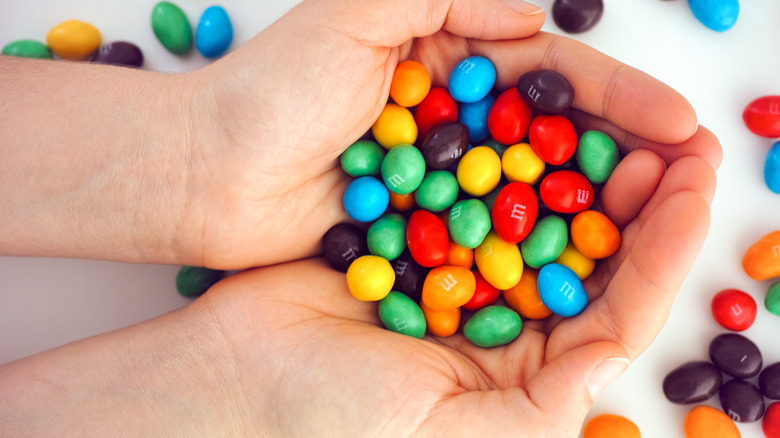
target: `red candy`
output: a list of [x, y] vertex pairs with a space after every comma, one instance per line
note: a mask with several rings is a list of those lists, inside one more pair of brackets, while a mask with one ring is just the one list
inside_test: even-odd
[[749, 295], [741, 290], [733, 289], [726, 289], [716, 294], [713, 298], [711, 305], [712, 312], [716, 322], [728, 330], [737, 331], [743, 331], [750, 327], [756, 318], [757, 310], [757, 306], [755, 300]]
[[469, 310], [476, 310], [494, 303], [498, 298], [501, 292], [500, 290], [493, 286], [483, 278], [477, 269], [472, 270], [476, 281], [476, 288], [473, 296], [467, 303], [461, 306]]
[[[495, 101], [488, 114], [488, 129], [492, 137], [497, 141], [504, 144], [511, 145], [518, 143], [527, 135], [531, 121], [532, 113], [530, 107], [522, 100], [516, 87], [513, 87], [501, 93]], [[575, 147], [576, 145], [576, 135], [575, 137]]]
[[762, 430], [766, 438], [780, 438], [780, 402], [773, 402], [767, 409], [761, 423]]
[[456, 101], [450, 95], [446, 88], [439, 87], [434, 87], [429, 92], [425, 98], [417, 106], [414, 113], [414, 117], [418, 128], [418, 138], [422, 139], [432, 127], [440, 123], [449, 122], [453, 122], [458, 120], [458, 109]]
[[542, 201], [547, 207], [556, 212], [565, 213], [575, 213], [583, 211], [589, 208], [593, 203], [595, 195], [593, 187], [587, 178], [583, 175], [577, 172], [569, 170], [559, 170], [551, 173], [544, 178], [540, 185], [539, 190]]
[[497, 196], [491, 213], [492, 223], [498, 236], [505, 241], [511, 243], [519, 243], [529, 234], [534, 225], [538, 212], [538, 201], [533, 188], [527, 184], [520, 182], [513, 182], [506, 185]]
[[743, 119], [749, 130], [755, 134], [763, 137], [772, 138], [780, 137], [780, 96], [763, 96], [751, 102], [745, 109], [743, 113]]
[[566, 118], [560, 115], [538, 115], [531, 123], [528, 133], [530, 144], [539, 157], [547, 163], [553, 165], [558, 165], [562, 164], [571, 158], [574, 154], [576, 150], [578, 142], [578, 138], [573, 124]]
[[413, 259], [420, 265], [424, 267], [435, 267], [444, 264], [448, 257], [449, 251], [449, 239], [447, 230], [444, 224], [440, 218], [434, 214], [426, 210], [416, 210], [410, 217], [408, 222], [406, 236], [408, 248]]

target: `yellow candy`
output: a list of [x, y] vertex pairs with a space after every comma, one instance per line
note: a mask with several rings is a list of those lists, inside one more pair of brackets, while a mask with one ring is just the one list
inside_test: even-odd
[[641, 436], [639, 429], [633, 422], [626, 418], [618, 415], [610, 414], [602, 414], [591, 419], [585, 426], [583, 430], [583, 438], [640, 438]]
[[381, 257], [372, 255], [366, 255], [358, 258], [351, 263], [347, 271], [346, 276], [347, 285], [350, 292], [356, 299], [363, 301], [377, 301], [382, 299], [390, 293], [395, 280], [395, 273], [389, 261]]
[[499, 183], [501, 176], [501, 160], [496, 152], [491, 148], [484, 146], [480, 146], [472, 149], [462, 156], [457, 168], [457, 180], [461, 188], [467, 193], [473, 196], [479, 197], [485, 195], [494, 189]]
[[509, 181], [516, 182], [523, 182], [532, 185], [536, 184], [541, 178], [545, 170], [546, 164], [536, 153], [529, 143], [519, 143], [508, 147], [501, 158], [502, 168], [505, 176]]
[[498, 289], [503, 290], [509, 289], [517, 285], [521, 278], [523, 271], [523, 262], [518, 245], [506, 242], [496, 235], [494, 231], [490, 231], [480, 246], [475, 249], [475, 260], [480, 273], [487, 282]]
[[100, 47], [101, 41], [101, 36], [98, 30], [93, 25], [77, 20], [68, 20], [56, 26], [50, 30], [47, 36], [47, 45], [57, 56], [63, 59], [74, 60], [83, 60], [87, 58]]
[[595, 267], [595, 260], [582, 255], [574, 246], [570, 241], [564, 250], [555, 262], [571, 269], [576, 273], [580, 280], [583, 280], [591, 275]]
[[377, 143], [388, 149], [400, 144], [414, 144], [418, 134], [416, 122], [411, 112], [407, 109], [396, 104], [388, 103], [379, 116], [372, 127], [372, 133]]

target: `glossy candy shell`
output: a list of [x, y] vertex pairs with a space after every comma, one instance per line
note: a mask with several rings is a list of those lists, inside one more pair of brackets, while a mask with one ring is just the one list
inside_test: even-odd
[[748, 378], [758, 375], [761, 370], [763, 363], [762, 355], [757, 345], [747, 338], [741, 335], [734, 333], [727, 333], [716, 336], [711, 342], [709, 348], [709, 354], [712, 361], [720, 370], [736, 378]]
[[595, 197], [595, 193], [592, 185], [585, 176], [577, 172], [570, 170], [560, 170], [551, 173], [544, 178], [539, 187], [539, 193], [542, 200], [547, 207], [556, 212], [563, 213], [577, 213], [586, 210], [592, 206]]
[[780, 403], [775, 402], [768, 407], [762, 419], [762, 431], [766, 438], [780, 438]]
[[764, 280], [780, 276], [780, 230], [769, 233], [765, 235], [752, 245], [745, 253], [742, 263], [744, 271], [752, 278], [756, 280]]
[[641, 438], [640, 429], [630, 420], [622, 416], [611, 414], [603, 414], [595, 417], [587, 422], [583, 430], [582, 438]]
[[46, 45], [40, 42], [33, 40], [26, 39], [24, 40], [19, 40], [8, 43], [2, 49], [2, 55], [10, 56], [14, 56], [26, 58], [43, 59], [52, 59], [52, 53]]
[[564, 266], [555, 263], [551, 263], [542, 267], [538, 274], [538, 285], [540, 298], [546, 307], [556, 314], [566, 317], [575, 316], [584, 310], [588, 300], [587, 294], [578, 277], [572, 270]]
[[91, 57], [94, 52], [100, 47], [101, 41], [101, 35], [96, 27], [88, 23], [78, 20], [68, 20], [52, 28], [47, 35], [47, 45], [52, 52], [62, 59], [75, 60], [85, 60]]
[[115, 41], [101, 46], [91, 61], [97, 63], [121, 66], [135, 68], [139, 68], [143, 66], [144, 58], [142, 53], [139, 47], [132, 43], [123, 41]]
[[191, 49], [193, 40], [192, 29], [189, 20], [183, 10], [171, 2], [161, 1], [155, 5], [152, 11], [151, 22], [152, 28], [155, 35], [160, 42], [167, 50], [176, 55], [182, 56], [187, 54]]
[[424, 138], [433, 127], [440, 123], [453, 122], [458, 120], [458, 107], [457, 103], [449, 94], [447, 88], [437, 87], [433, 87], [420, 104], [415, 107], [414, 114], [414, 118], [418, 127], [418, 135]]
[[482, 276], [492, 285], [501, 290], [505, 290], [515, 286], [519, 282], [523, 272], [524, 266], [522, 257], [518, 246], [504, 241], [493, 232], [491, 231], [487, 235], [480, 246], [475, 251], [475, 261]]
[[687, 404], [700, 402], [708, 399], [717, 393], [721, 386], [723, 379], [720, 371], [716, 366], [709, 362], [701, 361], [692, 361], [679, 366], [667, 374], [663, 381], [662, 387], [664, 394], [669, 401], [679, 404]]
[[180, 295], [187, 297], [193, 297], [201, 295], [207, 291], [212, 286], [224, 277], [224, 271], [202, 267], [186, 266], [182, 266], [179, 271], [176, 278], [176, 288]]
[[456, 101], [468, 103], [476, 102], [482, 99], [491, 91], [496, 80], [496, 70], [491, 61], [486, 58], [479, 56], [473, 56], [463, 60], [457, 64], [451, 73], [448, 81], [450, 94]]
[[441, 219], [434, 214], [425, 210], [417, 210], [411, 215], [407, 225], [407, 245], [412, 256], [417, 263], [424, 267], [433, 267], [438, 266], [444, 263], [448, 257], [449, 241], [449, 237], [445, 226]]
[[546, 114], [557, 114], [561, 113], [570, 107], [573, 101], [575, 96], [573, 87], [565, 77], [556, 71], [547, 69], [541, 69], [525, 73], [519, 79], [517, 85], [517, 89], [520, 95], [527, 105], [538, 112]]
[[206, 58], [216, 58], [224, 54], [229, 47], [233, 39], [233, 27], [230, 18], [225, 9], [219, 6], [211, 6], [205, 10], [201, 16], [197, 27], [195, 41], [197, 50]]
[[734, 331], [741, 331], [745, 330], [751, 326], [756, 318], [757, 310], [757, 305], [754, 299], [749, 295], [741, 290], [733, 289], [727, 289], [719, 292], [714, 296], [711, 302], [711, 311], [716, 322], [726, 329]]
[[571, 122], [563, 116], [557, 115], [539, 115], [534, 118], [530, 125], [528, 134], [530, 143], [537, 155], [548, 164], [555, 165], [561, 165], [570, 159], [575, 153], [578, 141], [576, 132]]
[[724, 383], [719, 390], [719, 399], [724, 412], [728, 414], [730, 418], [736, 422], [749, 423], [761, 419], [765, 409], [763, 396], [756, 386], [744, 380], [738, 379], [733, 379]]
[[371, 255], [365, 255], [355, 260], [349, 267], [346, 274], [347, 287], [351, 294], [357, 299], [363, 301], [377, 301], [383, 299], [391, 290], [395, 279], [395, 275], [392, 267], [388, 261], [382, 257]]
[[381, 216], [385, 211], [389, 203], [389, 193], [386, 187], [380, 181], [373, 177], [365, 176], [354, 180], [348, 185], [343, 198], [343, 202], [346, 212], [355, 220], [361, 222], [370, 222], [375, 220]]
[[422, 310], [412, 299], [400, 292], [390, 291], [386, 297], [379, 301], [378, 306], [378, 311], [379, 317], [385, 327], [390, 330], [398, 333], [417, 338], [422, 338], [426, 331], [426, 321]]
[[514, 144], [519, 142], [527, 135], [532, 116], [532, 112], [529, 106], [520, 96], [516, 88], [513, 87], [502, 92], [495, 101], [488, 115], [488, 128], [492, 137], [499, 142], [506, 144]]
[[416, 61], [410, 60], [406, 60], [398, 64], [396, 68], [392, 79], [389, 93], [391, 98], [397, 104], [404, 107], [410, 107], [415, 106], [422, 102], [430, 90], [431, 86], [431, 79], [424, 65]]
[[767, 155], [764, 166], [764, 180], [767, 187], [774, 193], [780, 194], [780, 142], [776, 142], [770, 149]]
[[743, 112], [743, 120], [747, 128], [753, 133], [760, 136], [768, 138], [775, 138], [780, 137], [780, 95], [769, 95], [757, 98], [748, 104]]
[[564, 31], [570, 33], [581, 33], [591, 29], [599, 22], [602, 16], [604, 7], [602, 0], [555, 0], [552, 9], [552, 14], [555, 24]]
[[522, 329], [522, 321], [519, 315], [515, 311], [503, 306], [492, 305], [478, 310], [465, 324], [463, 330], [465, 337], [475, 345], [484, 348], [490, 348], [505, 345], [511, 342], [519, 336]]
[[511, 243], [519, 243], [530, 233], [535, 223], [538, 211], [538, 205], [536, 195], [533, 189], [527, 184], [519, 182], [514, 182], [507, 185], [499, 192], [491, 212], [492, 223], [498, 235], [504, 240]]
[[322, 244], [324, 251], [324, 255], [330, 266], [339, 271], [346, 273], [351, 263], [359, 257], [370, 254], [366, 242], [366, 234], [360, 229], [352, 224], [342, 223], [333, 226], [326, 232], [322, 239]]
[[488, 115], [496, 99], [489, 93], [482, 99], [476, 102], [470, 103], [461, 103], [458, 110], [459, 112], [458, 120], [469, 128], [469, 138], [472, 143], [480, 142], [485, 140], [489, 137], [488, 120]]
[[722, 32], [727, 30], [734, 26], [738, 18], [740, 7], [738, 0], [689, 0], [688, 3], [693, 15], [703, 24], [707, 27], [715, 31]]
[[740, 438], [741, 434], [735, 423], [725, 414], [719, 410], [709, 406], [697, 406], [690, 411], [686, 416], [683, 423], [683, 427], [685, 438]]

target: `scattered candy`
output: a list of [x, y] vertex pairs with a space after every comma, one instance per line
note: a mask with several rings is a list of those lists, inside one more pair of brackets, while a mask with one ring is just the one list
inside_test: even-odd
[[444, 337], [450, 336], [456, 333], [460, 325], [461, 313], [461, 309], [457, 308], [438, 310], [429, 309], [422, 301], [420, 305], [425, 316], [428, 329], [433, 335]]
[[780, 399], [780, 362], [776, 362], [764, 368], [760, 373], [758, 382], [761, 393], [768, 398], [778, 400]]
[[602, 16], [604, 7], [602, 0], [555, 0], [552, 7], [552, 13], [555, 24], [564, 31], [570, 33], [581, 33], [589, 30], [595, 26], [600, 20]]
[[430, 269], [422, 266], [415, 261], [407, 249], [397, 258], [390, 263], [395, 273], [395, 281], [392, 289], [404, 293], [417, 302], [420, 301], [423, 287], [425, 279]]
[[716, 366], [709, 362], [701, 361], [692, 361], [684, 364], [674, 369], [664, 378], [662, 386], [664, 394], [669, 401], [679, 404], [686, 404], [695, 403], [707, 400], [717, 393], [721, 386], [722, 382], [722, 376], [720, 371]]
[[741, 378], [748, 378], [758, 375], [761, 370], [763, 363], [762, 355], [758, 347], [752, 341], [741, 335], [733, 333], [720, 334], [711, 341], [709, 349], [709, 356], [713, 363], [722, 371], [734, 377]]
[[767, 409], [762, 420], [762, 430], [766, 438], [780, 438], [780, 403], [774, 402]]
[[2, 55], [22, 57], [24, 58], [47, 59], [52, 59], [52, 53], [46, 45], [38, 41], [26, 39], [11, 42], [5, 45], [2, 49]]
[[693, 15], [703, 24], [707, 27], [715, 31], [722, 32], [731, 28], [736, 22], [738, 18], [740, 6], [738, 0], [689, 0], [688, 3]]
[[198, 51], [206, 58], [216, 58], [224, 54], [229, 47], [233, 39], [233, 27], [229, 16], [223, 7], [214, 5], [207, 8], [202, 14], [196, 29], [195, 44]]
[[135, 68], [139, 68], [143, 66], [144, 58], [142, 53], [139, 47], [132, 43], [123, 41], [117, 41], [101, 46], [91, 62], [97, 63], [121, 66]]
[[769, 288], [766, 294], [764, 303], [767, 310], [772, 314], [780, 316], [780, 282], [774, 282]]
[[780, 95], [770, 95], [757, 98], [748, 104], [743, 112], [743, 120], [748, 129], [753, 133], [760, 136], [768, 138], [775, 138], [780, 137]]
[[765, 160], [764, 171], [764, 180], [766, 185], [772, 192], [780, 194], [780, 142], [776, 142], [770, 149]]
[[179, 271], [176, 278], [176, 288], [180, 295], [187, 297], [194, 297], [199, 296], [206, 292], [209, 288], [215, 284], [224, 277], [224, 271], [202, 267], [186, 266], [182, 266]]
[[744, 271], [752, 278], [756, 280], [764, 280], [780, 276], [780, 230], [769, 233], [765, 235], [751, 246], [744, 255], [742, 263]]
[[754, 299], [749, 295], [741, 290], [733, 289], [727, 289], [717, 293], [713, 298], [711, 303], [711, 307], [714, 318], [721, 326], [729, 330], [736, 331], [743, 331], [750, 327], [754, 322], [757, 312], [757, 305]]
[[582, 433], [583, 438], [641, 438], [640, 429], [630, 420], [622, 416], [611, 414], [603, 414], [592, 418], [586, 423]]
[[101, 35], [96, 27], [88, 23], [78, 20], [68, 20], [56, 26], [49, 31], [47, 35], [47, 45], [50, 50], [60, 58], [70, 60], [85, 60], [92, 56], [95, 51], [100, 47], [101, 41]]
[[744, 380], [738, 379], [733, 379], [724, 383], [719, 390], [719, 399], [724, 412], [734, 421], [744, 423], [753, 422], [761, 419], [765, 408], [763, 396], [756, 386]]
[[736, 425], [727, 415], [720, 411], [709, 406], [697, 406], [690, 411], [685, 417], [683, 427], [686, 438], [740, 438], [741, 435]]
[[186, 55], [191, 50], [193, 37], [190, 23], [186, 15], [181, 8], [170, 2], [166, 1], [161, 1], [155, 5], [152, 11], [151, 18], [151, 24], [153, 32], [162, 45], [173, 54], [181, 56]]

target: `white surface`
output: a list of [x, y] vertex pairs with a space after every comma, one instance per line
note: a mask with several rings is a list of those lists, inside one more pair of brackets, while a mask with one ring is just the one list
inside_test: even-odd
[[[628, 64], [646, 71], [674, 87], [692, 102], [701, 123], [718, 135], [724, 150], [710, 233], [705, 247], [681, 291], [668, 322], [654, 344], [594, 405], [592, 415], [608, 412], [632, 418], [646, 437], [682, 437], [682, 419], [689, 408], [672, 404], [663, 397], [660, 384], [667, 371], [686, 361], [706, 359], [709, 341], [723, 330], [712, 320], [709, 310], [710, 297], [724, 288], [740, 288], [753, 296], [760, 303], [756, 324], [744, 333], [761, 347], [766, 364], [780, 360], [776, 334], [780, 332], [780, 319], [763, 309], [763, 297], [770, 283], [753, 281], [741, 270], [741, 258], [748, 246], [768, 232], [780, 228], [780, 198], [765, 187], [762, 174], [765, 155], [773, 141], [752, 135], [744, 126], [740, 115], [747, 104], [756, 97], [780, 93], [780, 59], [777, 55], [780, 44], [780, 3], [775, 0], [744, 1], [738, 23], [724, 34], [711, 31], [694, 19], [685, 1], [635, 0], [607, 0], [603, 20], [588, 33], [572, 36]], [[190, 302], [176, 294], [174, 281], [178, 266], [146, 266], [79, 260], [27, 259], [0, 257], [0, 364], [91, 335], [118, 328], [162, 314]], [[22, 37], [43, 41], [50, 27], [73, 17], [96, 25], [106, 41], [125, 39], [139, 45], [145, 54], [147, 70], [177, 71], [196, 68], [207, 63], [195, 51], [183, 60], [167, 53], [152, 35], [148, 17], [156, 0], [117, 1], [85, 0], [27, 0], [23, 2], [4, 1], [0, 8], [0, 46]], [[234, 48], [279, 17], [296, 2], [292, 0], [226, 0], [220, 3], [231, 15], [235, 29]], [[211, 0], [178, 0], [194, 25]], [[738, 425], [745, 438], [762, 437], [759, 423]], [[549, 14], [545, 30], [559, 32]], [[553, 0], [534, 0], [549, 12]], [[717, 406], [716, 398], [708, 403]]]

